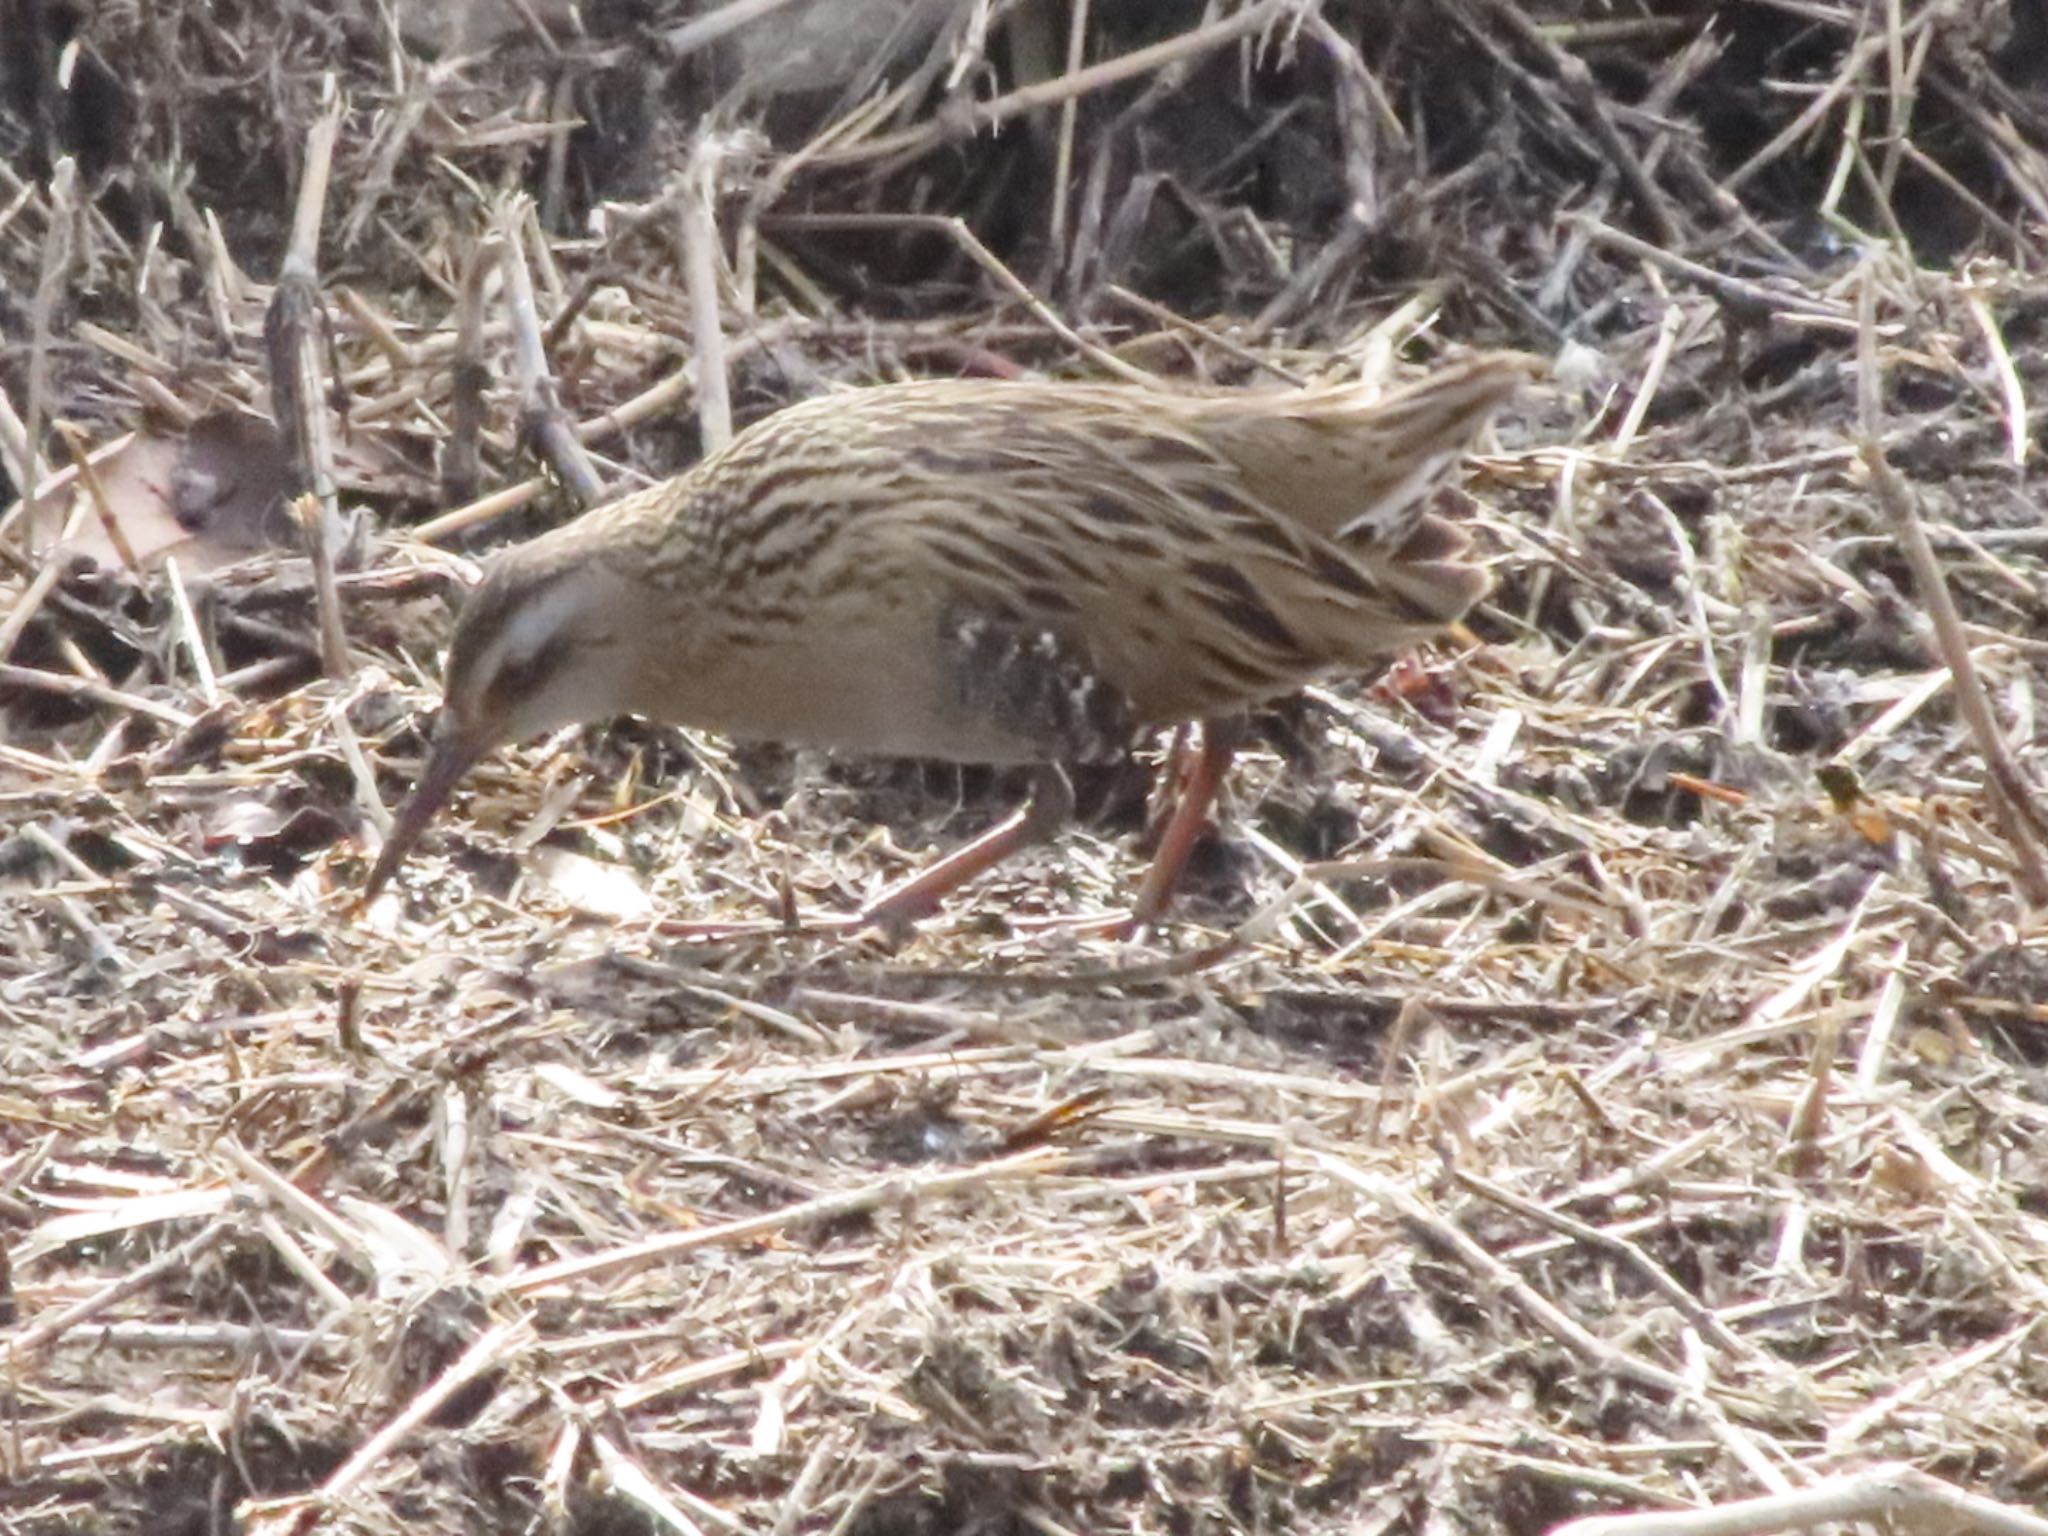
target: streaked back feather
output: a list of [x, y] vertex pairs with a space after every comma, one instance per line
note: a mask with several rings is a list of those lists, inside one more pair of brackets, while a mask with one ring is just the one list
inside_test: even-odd
[[1276, 392], [1185, 395], [1101, 385], [949, 380], [877, 387], [806, 401], [765, 420], [685, 475], [592, 516], [631, 533], [642, 575], [756, 622], [801, 626], [809, 615], [915, 602], [967, 603], [1011, 623], [1040, 627], [1087, 656], [1147, 722], [1220, 714], [1289, 691], [1323, 674], [1364, 668], [1459, 617], [1488, 587], [1461, 529], [1425, 511], [1426, 493], [1533, 368], [1516, 354], [1481, 354], [1385, 394], [1355, 386]]

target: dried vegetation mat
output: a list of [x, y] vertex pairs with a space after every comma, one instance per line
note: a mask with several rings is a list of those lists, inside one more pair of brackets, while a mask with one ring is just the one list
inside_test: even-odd
[[[2048, 314], [2048, 38], [2037, 6], [1770, 0], [1730, 7], [1495, 0], [609, 5], [0, 7], [0, 1085], [0, 1531], [1374, 1532], [2048, 1531], [2048, 1122], [2040, 694], [2048, 673], [2040, 424]], [[1500, 583], [1456, 640], [1268, 715], [1172, 923], [1136, 943], [1104, 936], [1140, 862], [1147, 764], [1082, 784], [1086, 827], [975, 888], [890, 954], [822, 922], [1013, 803], [1003, 776], [822, 760], [623, 723], [498, 755], [386, 898], [354, 910], [368, 854], [420, 755], [440, 644], [475, 557], [682, 464], [773, 405], [849, 381], [1021, 372], [1239, 386], [1415, 367], [1464, 344], [1522, 346], [1557, 363], [1463, 483]]]

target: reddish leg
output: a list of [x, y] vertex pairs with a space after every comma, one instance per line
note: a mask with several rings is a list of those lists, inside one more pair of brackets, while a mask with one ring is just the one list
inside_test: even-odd
[[1165, 910], [1180, 875], [1207, 822], [1208, 813], [1233, 756], [1242, 729], [1237, 721], [1202, 721], [1200, 748], [1184, 771], [1172, 811], [1163, 830], [1154, 859], [1141, 884], [1132, 908], [1131, 928], [1141, 928], [1155, 922]]
[[896, 934], [936, 910], [945, 897], [969, 880], [991, 868], [1019, 850], [1053, 836], [1071, 817], [1075, 800], [1065, 773], [1055, 764], [1045, 764], [1038, 769], [1033, 793], [1023, 808], [991, 830], [885, 890], [861, 909], [860, 921]]

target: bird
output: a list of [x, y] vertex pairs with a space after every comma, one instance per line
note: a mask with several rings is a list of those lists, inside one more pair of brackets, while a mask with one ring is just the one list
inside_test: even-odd
[[456, 617], [426, 762], [375, 858], [360, 899], [366, 905], [388, 882], [470, 768], [495, 748], [571, 725], [625, 716], [854, 754], [1030, 767], [1029, 799], [1000, 825], [870, 899], [857, 920], [898, 933], [934, 911], [951, 891], [1022, 847], [1054, 836], [1074, 811], [1065, 765], [1117, 759], [1168, 726], [1200, 730], [1174, 807], [1132, 906], [1133, 925], [1159, 919], [1228, 767], [1244, 712], [1332, 676], [1362, 672], [1458, 621], [1491, 586], [1464, 528], [1432, 508], [1433, 491], [1541, 363], [1519, 352], [1474, 352], [1390, 390], [1349, 383], [1194, 393], [1125, 383], [947, 378], [863, 386], [810, 398], [765, 416], [690, 468], [496, 554]]

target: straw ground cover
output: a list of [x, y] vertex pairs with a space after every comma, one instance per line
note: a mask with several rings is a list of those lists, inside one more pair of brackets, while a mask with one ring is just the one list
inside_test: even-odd
[[[1119, 7], [913, 3], [456, 9], [0, 6], [0, 473], [0, 1501], [4, 1530], [1531, 1531], [1782, 1530], [1857, 1519], [2037, 1533], [2048, 1416], [2040, 704], [2047, 649], [2039, 452], [2048, 132], [2039, 20], [2021, 6], [1250, 3]], [[379, 828], [419, 759], [450, 613], [488, 550], [689, 462], [744, 421], [817, 390], [901, 376], [1026, 373], [1250, 388], [1423, 367], [1461, 345], [1519, 345], [1555, 363], [1450, 492], [1478, 529], [1499, 585], [1460, 634], [1264, 714], [1173, 922], [1134, 942], [1106, 934], [1140, 864], [1153, 755], [1082, 781], [1083, 826], [976, 886], [892, 952], [828, 920], [1013, 803], [1004, 775], [845, 762], [623, 722], [498, 754], [385, 898], [355, 907]]]

